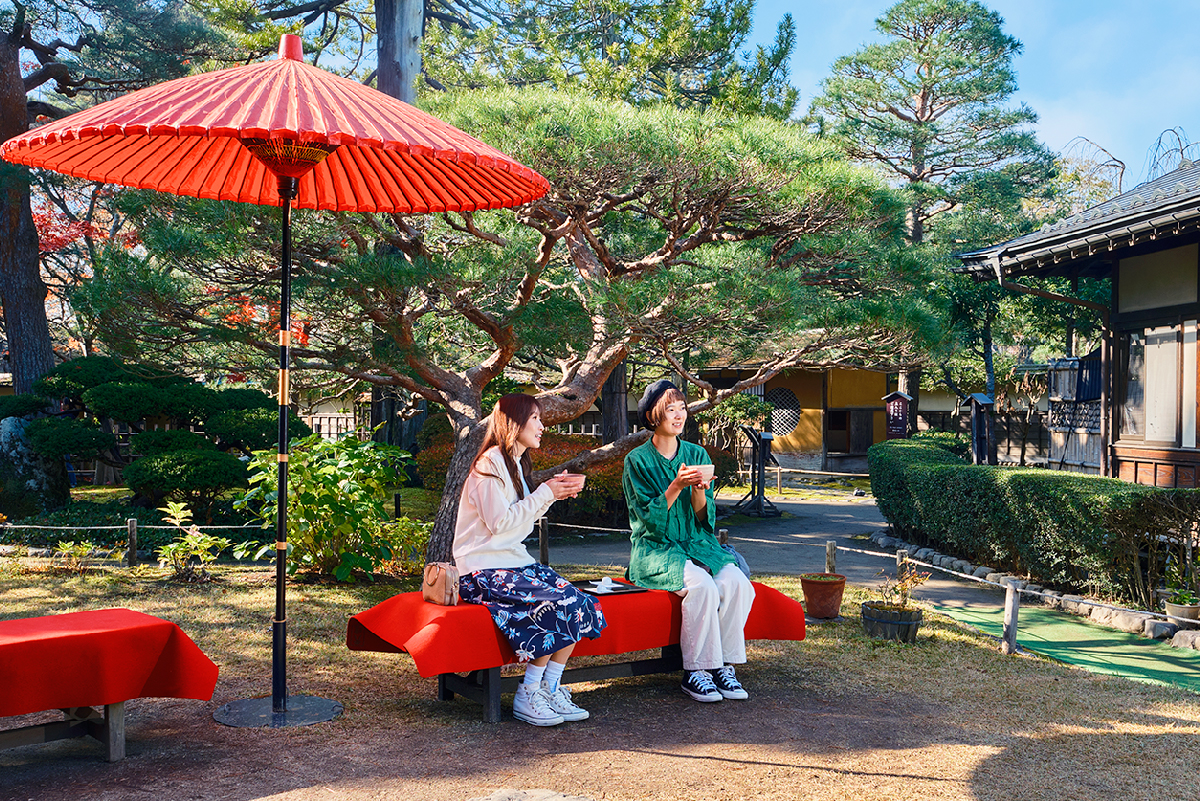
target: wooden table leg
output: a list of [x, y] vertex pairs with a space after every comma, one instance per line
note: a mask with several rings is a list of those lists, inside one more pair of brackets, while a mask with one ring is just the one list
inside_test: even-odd
[[107, 761], [111, 763], [124, 759], [126, 754], [125, 745], [125, 724], [124, 701], [112, 704], [106, 705], [104, 713], [105, 718], [104, 729], [104, 742], [107, 749]]

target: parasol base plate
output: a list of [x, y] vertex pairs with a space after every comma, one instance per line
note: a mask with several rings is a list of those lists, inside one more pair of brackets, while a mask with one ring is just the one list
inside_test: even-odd
[[312, 696], [288, 696], [286, 703], [286, 712], [273, 712], [273, 700], [270, 696], [234, 701], [222, 706], [212, 714], [218, 723], [233, 727], [260, 727], [281, 728], [305, 726], [333, 720], [342, 714], [343, 708], [341, 703], [328, 699]]

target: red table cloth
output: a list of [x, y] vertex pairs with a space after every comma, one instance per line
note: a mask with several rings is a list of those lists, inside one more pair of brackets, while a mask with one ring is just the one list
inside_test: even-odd
[[[516, 657], [484, 606], [465, 603], [450, 608], [425, 602], [419, 592], [399, 594], [349, 619], [346, 645], [352, 650], [410, 653], [421, 676], [432, 677], [444, 673], [462, 673], [517, 662]], [[678, 643], [681, 619], [681, 597], [665, 590], [610, 596], [597, 598], [608, 624], [600, 638], [581, 640], [573, 655], [610, 655], [657, 648]], [[746, 639], [803, 640], [805, 635], [804, 610], [799, 602], [772, 588], [755, 582], [756, 597], [745, 629]]]
[[49, 709], [106, 705], [142, 697], [168, 697], [210, 700], [219, 674], [217, 667], [176, 624], [129, 609], [106, 609], [32, 618], [0, 621], [0, 717], [20, 715]]

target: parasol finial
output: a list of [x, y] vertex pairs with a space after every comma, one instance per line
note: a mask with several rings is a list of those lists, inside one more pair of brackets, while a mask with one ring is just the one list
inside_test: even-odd
[[280, 59], [303, 61], [304, 59], [303, 44], [300, 36], [295, 34], [283, 34], [281, 36], [278, 53]]

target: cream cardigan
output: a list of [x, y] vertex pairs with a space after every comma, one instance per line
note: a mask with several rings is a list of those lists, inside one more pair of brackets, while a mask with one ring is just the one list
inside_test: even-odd
[[531, 533], [537, 520], [542, 517], [555, 500], [551, 488], [545, 483], [519, 500], [499, 447], [493, 447], [484, 454], [477, 466], [491, 477], [473, 469], [467, 479], [460, 499], [452, 555], [462, 575], [484, 569], [522, 567], [535, 562], [522, 542]]

